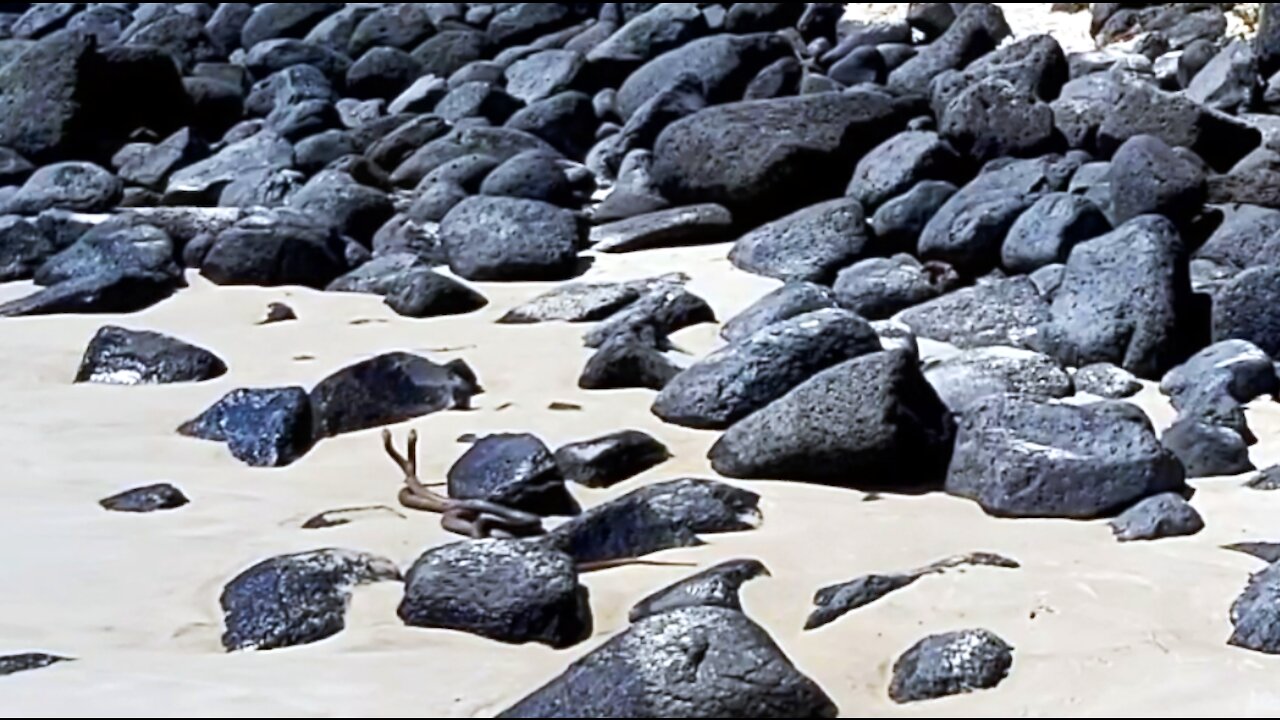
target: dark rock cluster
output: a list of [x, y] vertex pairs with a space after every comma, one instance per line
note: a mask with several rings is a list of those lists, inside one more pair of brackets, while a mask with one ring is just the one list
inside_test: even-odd
[[[501, 316], [501, 326], [580, 322], [590, 355], [578, 381], [584, 390], [654, 390], [653, 414], [672, 425], [721, 433], [708, 458], [721, 476], [903, 492], [945, 491], [1002, 518], [1112, 519], [1122, 541], [1195, 533], [1204, 523], [1187, 502], [1189, 479], [1251, 472], [1246, 404], [1280, 391], [1280, 151], [1267, 141], [1280, 107], [1280, 14], [1266, 3], [1255, 41], [1228, 41], [1223, 3], [1091, 4], [1097, 52], [1069, 54], [1049, 35], [1016, 38], [997, 4], [913, 2], [907, 18], [874, 22], [843, 20], [844, 3], [39, 3], [0, 5], [0, 281], [32, 281], [34, 292], [0, 305], [0, 318], [73, 313], [124, 314], [146, 310], [184, 288], [188, 270], [216, 283], [377, 295], [398, 315], [420, 320], [487, 308], [486, 283], [558, 283]], [[447, 500], [567, 520], [537, 538], [475, 539], [426, 550], [405, 575], [405, 623], [561, 648], [586, 640], [594, 628], [582, 572], [759, 525], [758, 494], [694, 478], [653, 483], [585, 509], [568, 484], [605, 489], [662, 465], [671, 452], [651, 435], [610, 429], [554, 451], [532, 434], [480, 437], [447, 475]], [[836, 706], [741, 609], [737, 588], [765, 568], [746, 560], [709, 570], [644, 600], [629, 627], [504, 713], [503, 717], [835, 717]], [[179, 431], [221, 443], [249, 466], [288, 466], [323, 440], [468, 406], [483, 387], [468, 364], [390, 351], [342, 369], [312, 387], [235, 388]], [[228, 649], [267, 649], [313, 642], [339, 633], [352, 587], [402, 578], [392, 561], [351, 551], [327, 550], [267, 559], [230, 581], [222, 597]], [[782, 283], [719, 329], [727, 345], [704, 358], [683, 357], [675, 333], [719, 319], [683, 272], [622, 282], [575, 281], [601, 253], [635, 253], [716, 242], [735, 268]], [[160, 333], [107, 325], [90, 342], [75, 381], [131, 385], [211, 381], [230, 370], [213, 352]], [[889, 697], [905, 703], [996, 686], [1012, 667], [1012, 647], [978, 630], [926, 638], [895, 664]], [[1275, 568], [1258, 574], [1232, 613], [1237, 645], [1276, 653]], [[827, 621], [914, 582], [919, 573], [865, 577], [818, 593]], [[175, 507], [186, 500], [175, 488], [155, 485], [102, 501], [106, 508], [133, 512]], [[1130, 398], [1144, 381], [1158, 381], [1179, 415], [1162, 434]], [[951, 344], [959, 353], [933, 356], [924, 340]], [[0, 672], [46, 661], [0, 659]], [[264, 322], [297, 319], [281, 305]]]

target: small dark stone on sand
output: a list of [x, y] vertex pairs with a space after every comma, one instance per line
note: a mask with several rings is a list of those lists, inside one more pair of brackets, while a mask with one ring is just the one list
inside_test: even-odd
[[126, 491], [102, 500], [98, 503], [105, 509], [113, 512], [146, 513], [164, 510], [173, 510], [187, 505], [190, 501], [179, 489], [170, 484], [157, 484]]

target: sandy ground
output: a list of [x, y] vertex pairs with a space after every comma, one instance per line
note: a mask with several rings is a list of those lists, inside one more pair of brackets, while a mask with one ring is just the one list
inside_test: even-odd
[[[703, 456], [716, 435], [664, 426], [648, 413], [650, 392], [579, 392], [575, 380], [587, 357], [577, 325], [499, 326], [491, 321], [543, 287], [480, 285], [493, 304], [475, 316], [419, 321], [398, 318], [372, 298], [286, 289], [215, 289], [193, 276], [193, 287], [150, 311], [124, 318], [76, 316], [0, 322], [0, 457], [4, 458], [0, 538], [0, 653], [39, 650], [81, 658], [76, 662], [0, 680], [0, 714], [7, 716], [488, 716], [532, 690], [620, 629], [632, 602], [692, 571], [680, 568], [630, 567], [588, 575], [597, 627], [593, 640], [570, 651], [504, 646], [461, 634], [404, 628], [393, 613], [401, 591], [392, 583], [358, 592], [345, 633], [312, 646], [258, 654], [223, 654], [217, 595], [230, 576], [270, 555], [335, 546], [378, 552], [408, 565], [422, 550], [449, 540], [432, 516], [383, 512], [344, 527], [307, 532], [298, 526], [313, 513], [334, 508], [393, 503], [399, 480], [371, 431], [327, 441], [290, 469], [260, 470], [240, 466], [221, 446], [178, 437], [172, 429], [234, 387], [313, 382], [353, 361], [389, 350], [410, 350], [443, 360], [461, 357], [474, 365], [488, 390], [473, 412], [440, 414], [406, 424], [424, 434], [424, 475], [441, 476], [464, 448], [455, 438], [468, 432], [535, 431], [553, 444], [624, 428], [644, 429], [671, 445], [677, 459], [612, 492], [660, 479], [711, 473]], [[704, 548], [663, 553], [661, 559], [709, 565], [738, 556], [762, 558], [775, 574], [747, 587], [744, 602], [802, 669], [818, 680], [848, 716], [1267, 715], [1280, 705], [1277, 660], [1227, 647], [1229, 606], [1258, 562], [1218, 548], [1228, 542], [1274, 539], [1280, 496], [1244, 490], [1236, 479], [1202, 482], [1195, 502], [1209, 525], [1199, 537], [1128, 546], [1117, 545], [1105, 524], [990, 520], [970, 503], [939, 496], [866, 501], [861, 493], [781, 483], [750, 483], [764, 497], [765, 526], [756, 532], [716, 537]], [[898, 708], [886, 699], [889, 667], [901, 652], [927, 634], [971, 627], [990, 627], [1018, 648], [1012, 676], [997, 691]], [[70, 384], [87, 339], [106, 321], [170, 333], [216, 350], [232, 368], [224, 379], [194, 386], [122, 388]], [[812, 634], [799, 631], [816, 587], [865, 574], [911, 568], [952, 554], [979, 550], [1003, 553], [1024, 563], [1020, 571], [977, 569], [929, 579]], [[601, 258], [587, 279], [629, 279], [679, 269], [726, 319], [773, 285], [732, 269], [721, 245]], [[113, 515], [99, 510], [96, 500], [123, 489], [161, 480], [176, 482], [193, 500], [185, 509], [148, 516]], [[1280, 408], [1268, 405], [1253, 412], [1257, 464], [1280, 460]], [[256, 327], [268, 301], [294, 304], [300, 322]], [[716, 345], [714, 325], [679, 333], [678, 344], [697, 354]], [[1171, 420], [1168, 407], [1149, 389], [1141, 400], [1161, 424]], [[553, 400], [579, 404], [582, 411], [550, 411]], [[19, 296], [26, 285], [0, 286], [0, 297]], [[574, 490], [589, 505], [609, 494]]]
[[[235, 387], [314, 383], [336, 369], [382, 352], [407, 349], [440, 360], [466, 358], [488, 389], [473, 412], [440, 414], [409, 423], [424, 436], [424, 476], [441, 476], [466, 447], [455, 440], [464, 433], [532, 430], [554, 445], [630, 427], [650, 432], [673, 448], [675, 460], [608, 493], [574, 490], [587, 505], [652, 481], [690, 475], [711, 476], [704, 454], [717, 435], [664, 426], [648, 413], [651, 392], [582, 392], [575, 381], [589, 354], [580, 344], [582, 325], [498, 326], [492, 321], [546, 286], [479, 285], [493, 304], [471, 317], [415, 321], [397, 317], [373, 298], [284, 289], [215, 289], [194, 276], [192, 288], [151, 310], [128, 317], [64, 317], [0, 321], [0, 654], [38, 650], [80, 658], [75, 662], [0, 679], [0, 716], [492, 716], [621, 629], [631, 603], [692, 571], [680, 568], [630, 567], [589, 575], [597, 636], [571, 651], [501, 645], [461, 634], [405, 628], [394, 615], [401, 588], [391, 583], [357, 592], [344, 633], [312, 646], [255, 654], [223, 654], [217, 598], [223, 583], [248, 566], [274, 555], [331, 546], [378, 552], [407, 565], [424, 549], [449, 541], [435, 517], [388, 510], [343, 527], [308, 532], [299, 526], [318, 511], [393, 502], [400, 480], [370, 431], [327, 441], [290, 469], [262, 470], [241, 466], [219, 445], [179, 437], [173, 429]], [[764, 497], [765, 527], [752, 533], [713, 537], [704, 548], [663, 553], [660, 559], [708, 565], [740, 556], [763, 559], [775, 575], [747, 586], [744, 603], [794, 660], [835, 698], [847, 717], [1274, 715], [1280, 704], [1280, 660], [1228, 647], [1228, 609], [1258, 561], [1219, 548], [1230, 542], [1279, 539], [1280, 495], [1244, 490], [1240, 478], [1200, 481], [1195, 503], [1209, 527], [1197, 537], [1121, 547], [1104, 524], [991, 520], [970, 503], [942, 496], [866, 500], [861, 493], [783, 483], [750, 483]], [[972, 627], [993, 629], [1017, 648], [1013, 674], [998, 690], [901, 708], [887, 701], [888, 670], [898, 655], [925, 635]], [[165, 332], [213, 349], [232, 367], [228, 377], [198, 386], [132, 388], [76, 386], [70, 383], [89, 337], [106, 322]], [[978, 569], [930, 578], [814, 633], [800, 632], [815, 588], [864, 574], [912, 568], [953, 554], [981, 550], [1011, 555], [1025, 566], [1017, 571]], [[633, 279], [681, 269], [726, 320], [774, 285], [732, 269], [719, 246], [601, 258], [586, 279]], [[99, 498], [158, 480], [175, 482], [194, 502], [182, 510], [147, 516], [114, 515], [98, 508]], [[1251, 411], [1259, 467], [1280, 461], [1280, 407], [1264, 403]], [[696, 356], [716, 346], [716, 326], [680, 332], [676, 342]], [[266, 327], [255, 326], [272, 300], [295, 306], [300, 322]], [[1173, 419], [1166, 403], [1150, 387], [1138, 400], [1162, 426]], [[20, 296], [30, 286], [0, 286], [0, 300]], [[551, 411], [553, 401], [581, 404], [582, 411]], [[1024, 5], [1006, 4], [1017, 27]]]

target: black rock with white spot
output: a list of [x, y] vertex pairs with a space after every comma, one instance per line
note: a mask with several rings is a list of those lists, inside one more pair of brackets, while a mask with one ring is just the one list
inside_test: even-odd
[[352, 591], [357, 586], [385, 581], [401, 580], [400, 570], [391, 561], [371, 555], [347, 550], [328, 549], [273, 558], [257, 564], [241, 573], [226, 585], [220, 599], [226, 629], [222, 637], [223, 646], [229, 651], [246, 650], [269, 650], [314, 643], [340, 633], [345, 628], [345, 615]]
[[180, 434], [201, 439], [227, 443], [232, 456], [254, 467], [279, 467], [291, 464], [307, 453], [313, 445], [312, 406], [306, 391], [298, 387], [264, 389], [242, 389], [231, 392], [198, 417], [182, 425], [178, 430]]
[[670, 451], [660, 441], [645, 433], [633, 430], [627, 430], [563, 446], [555, 452], [555, 462], [566, 479], [587, 487], [598, 488], [610, 487], [660, 465], [671, 458]]
[[934, 699], [994, 688], [1004, 680], [1013, 665], [1013, 648], [995, 634], [985, 630], [969, 630], [928, 637], [909, 649], [894, 665], [889, 695], [893, 701], [902, 704]]
[[106, 326], [98, 331], [85, 352], [75, 382], [124, 385], [163, 384], [207, 381], [222, 376], [228, 371], [225, 363], [211, 352], [160, 333], [130, 330], [115, 326]]

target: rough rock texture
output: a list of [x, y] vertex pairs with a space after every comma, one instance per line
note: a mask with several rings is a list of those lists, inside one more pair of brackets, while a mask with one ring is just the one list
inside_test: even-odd
[[716, 607], [742, 611], [739, 592], [743, 584], [760, 576], [769, 576], [769, 570], [758, 560], [731, 560], [694, 575], [648, 596], [637, 603], [628, 614], [630, 622], [635, 623], [647, 618], [681, 608], [696, 607]]
[[322, 381], [310, 392], [310, 402], [313, 409], [316, 438], [328, 437], [394, 423], [448, 409], [469, 408], [470, 398], [481, 392], [475, 376], [464, 362], [455, 361], [442, 366], [423, 358], [405, 353], [390, 353], [347, 367]]
[[600, 437], [563, 446], [555, 451], [555, 461], [564, 478], [582, 485], [595, 488], [607, 488], [631, 478], [666, 462], [672, 456], [666, 446], [656, 439], [640, 431], [629, 430], [613, 433]]
[[448, 256], [450, 268], [459, 276], [476, 281], [554, 280], [565, 279], [574, 274], [578, 261], [577, 252], [582, 237], [577, 222], [571, 212], [538, 201], [497, 197], [473, 197], [462, 201], [445, 216], [440, 228], [440, 237]]
[[771, 325], [743, 340], [718, 351], [677, 376], [660, 393], [653, 406], [654, 413], [667, 422], [702, 429], [724, 429], [781, 397], [817, 373], [842, 362], [881, 350], [878, 336], [867, 322], [853, 313], [831, 309], [805, 314]]
[[793, 282], [786, 284], [762, 298], [737, 316], [725, 323], [721, 330], [721, 336], [730, 343], [736, 343], [775, 323], [814, 311], [837, 308], [836, 298], [831, 289], [814, 283], [802, 282]]
[[206, 350], [158, 333], [142, 331], [134, 331], [115, 326], [107, 326], [100, 329], [89, 344], [76, 377], [76, 382], [83, 382], [122, 385], [161, 384], [206, 381], [225, 375], [227, 368], [221, 359]]
[[226, 628], [221, 641], [227, 650], [269, 650], [317, 642], [341, 632], [345, 625], [345, 612], [353, 589], [360, 585], [400, 579], [400, 572], [392, 561], [371, 555], [345, 550], [329, 549], [269, 559], [247, 569], [227, 584], [220, 598]]
[[1272, 655], [1280, 655], [1280, 585], [1280, 565], [1273, 564], [1264, 570], [1253, 575], [1243, 593], [1231, 607], [1230, 617], [1234, 630], [1229, 641], [1231, 645]]
[[553, 455], [541, 440], [529, 434], [500, 434], [481, 438], [453, 465], [448, 474], [448, 495], [452, 498], [489, 501], [519, 510], [542, 515], [576, 515], [580, 510], [577, 503], [565, 488], [565, 480]]
[[1049, 357], [1031, 351], [1000, 347], [970, 350], [936, 362], [927, 363], [924, 368], [925, 377], [941, 399], [953, 412], [961, 413], [974, 402], [989, 395], [1016, 394], [1048, 400], [1068, 397], [1074, 393], [1073, 381], [1065, 370]]
[[[736, 610], [711, 607], [684, 608], [644, 619], [569, 667], [567, 671], [498, 716], [513, 718], [587, 717], [616, 718], [650, 718], [673, 717], [704, 718], [741, 717], [781, 718], [796, 717], [831, 718], [839, 713], [835, 705], [816, 684], [798, 671], [763, 629]], [[697, 673], [668, 671], [697, 665]]]
[[1117, 402], [1074, 406], [1005, 395], [986, 396], [970, 406], [959, 420], [954, 452], [945, 487], [949, 493], [977, 501], [988, 513], [999, 516], [1086, 519], [1115, 514], [1150, 496], [1183, 490], [1185, 473], [1180, 462], [1160, 444], [1148, 418], [1135, 406]]
[[777, 401], [733, 426], [709, 452], [714, 469], [727, 477], [808, 481], [846, 486], [912, 489], [938, 484], [954, 433], [951, 415], [921, 373], [913, 356], [903, 352], [882, 352], [846, 362], [818, 374]]
[[1204, 522], [1199, 513], [1179, 494], [1167, 493], [1142, 501], [1112, 521], [1111, 526], [1116, 537], [1121, 542], [1156, 540], [1170, 537], [1194, 535], [1204, 528]]
[[909, 649], [894, 665], [889, 697], [897, 703], [910, 703], [994, 688], [1004, 680], [1013, 665], [1013, 648], [992, 632], [984, 630], [970, 630], [929, 637]]
[[405, 595], [397, 612], [407, 626], [456, 630], [507, 643], [541, 643], [558, 649], [572, 646], [588, 638], [593, 628], [588, 589], [579, 583], [573, 558], [561, 552], [524, 541], [498, 540], [455, 543], [430, 550], [417, 560], [405, 576]]
[[291, 464], [309, 451], [313, 443], [312, 405], [307, 393], [301, 387], [269, 389], [242, 389], [231, 392], [198, 417], [182, 425], [177, 432], [190, 437], [226, 443], [232, 454], [241, 461], [256, 467], [278, 467]]
[[753, 273], [786, 281], [830, 282], [840, 268], [845, 267], [863, 256], [870, 240], [862, 205], [857, 200], [845, 198], [825, 202], [809, 207], [757, 228], [739, 238], [728, 256], [736, 267]]
[[114, 512], [147, 513], [180, 508], [188, 504], [189, 500], [179, 489], [170, 484], [164, 483], [132, 489], [104, 499], [98, 503], [105, 509]]

